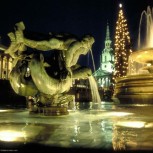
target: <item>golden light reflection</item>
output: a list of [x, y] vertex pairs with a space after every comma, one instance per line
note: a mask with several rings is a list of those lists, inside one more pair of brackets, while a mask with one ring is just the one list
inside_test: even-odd
[[106, 116], [112, 116], [117, 117], [115, 116], [120, 117], [130, 115], [134, 114], [133, 113], [123, 112], [109, 112], [104, 115]]
[[5, 131], [0, 131], [0, 140], [3, 141], [16, 141], [20, 140], [20, 139], [25, 137], [25, 133], [23, 132], [14, 131], [10, 130], [3, 130]]
[[121, 122], [117, 122], [116, 125], [119, 126], [129, 127], [134, 128], [141, 128], [145, 127], [145, 122], [141, 121], [119, 121]]
[[151, 63], [147, 63], [147, 66], [151, 66]]
[[10, 110], [0, 110], [0, 112], [8, 112]]

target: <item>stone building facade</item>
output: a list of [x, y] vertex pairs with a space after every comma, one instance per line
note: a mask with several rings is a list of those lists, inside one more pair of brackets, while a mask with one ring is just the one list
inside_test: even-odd
[[9, 80], [9, 75], [12, 68], [12, 64], [13, 60], [11, 56], [7, 54], [4, 54], [3, 51], [0, 51], [0, 79], [5, 80]]

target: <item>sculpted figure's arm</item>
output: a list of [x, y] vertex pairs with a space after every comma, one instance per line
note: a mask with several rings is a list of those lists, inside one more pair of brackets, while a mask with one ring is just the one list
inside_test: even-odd
[[8, 35], [10, 39], [11, 40], [10, 45], [5, 51], [6, 54], [11, 54], [9, 55], [13, 58], [17, 58], [19, 57], [21, 52], [26, 50], [26, 49], [25, 45], [21, 42], [19, 42], [17, 41], [19, 36], [22, 34], [23, 36], [23, 32], [22, 32], [25, 28], [23, 22], [18, 23], [16, 24], [16, 28], [14, 29], [16, 29], [15, 33], [12, 32], [8, 33]]
[[80, 41], [73, 42], [69, 47], [67, 51], [65, 53], [65, 57], [66, 67], [70, 67], [76, 64], [78, 60], [78, 59], [81, 54], [86, 55], [89, 50], [91, 49], [94, 42], [94, 38], [88, 35], [86, 36]]
[[49, 40], [45, 40], [39, 41], [28, 39], [25, 37], [24, 36], [23, 31], [25, 28], [23, 22], [16, 24], [17, 28], [16, 32], [15, 33], [17, 41], [16, 39], [16, 41], [21, 44], [22, 43], [26, 46], [31, 47], [29, 48], [34, 48], [38, 50], [45, 51], [57, 49], [58, 50], [66, 50], [66, 48], [64, 44], [64, 41], [57, 38], [52, 38]]
[[16, 40], [16, 38], [14, 34], [15, 33], [10, 32], [12, 33], [9, 33], [8, 36], [10, 37], [11, 43], [10, 41], [10, 46], [3, 51], [7, 54], [8, 54], [13, 58], [18, 58], [21, 54], [21, 52], [26, 50], [26, 46], [22, 43], [18, 43]]
[[26, 46], [37, 49], [42, 51], [55, 50], [53, 49], [62, 50], [66, 50], [65, 45], [64, 47], [64, 42], [65, 41], [61, 40], [55, 38], [51, 38], [51, 39], [47, 41], [48, 40], [39, 41], [31, 40], [24, 38], [23, 41]]

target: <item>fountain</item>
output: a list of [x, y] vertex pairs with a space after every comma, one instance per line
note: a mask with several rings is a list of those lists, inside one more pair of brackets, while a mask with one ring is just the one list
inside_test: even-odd
[[[10, 74], [10, 82], [14, 91], [18, 94], [26, 96], [32, 95], [37, 105], [37, 107], [30, 102], [32, 111], [45, 111], [43, 116], [41, 112], [30, 114], [28, 108], [2, 107], [0, 104], [0, 151], [37, 152], [92, 152], [96, 153], [103, 152], [113, 152], [113, 150], [153, 150], [153, 138], [153, 123], [152, 119], [153, 111], [153, 105], [139, 105], [137, 104], [117, 105], [111, 102], [103, 102], [97, 103], [100, 99], [94, 96], [95, 100], [92, 102], [75, 102], [75, 109], [68, 109], [69, 115], [62, 115], [67, 113], [66, 104], [73, 100], [72, 96], [68, 94], [69, 87], [71, 83], [72, 78], [85, 77], [89, 78], [90, 82], [94, 85], [95, 81], [91, 74], [91, 70], [87, 68], [77, 65], [76, 62], [81, 53], [85, 53], [91, 46], [93, 42], [93, 38], [89, 36], [84, 37], [83, 40], [79, 41], [67, 35], [54, 36], [50, 41], [48, 46], [48, 41], [44, 41], [44, 35], [43, 40], [39, 41], [42, 37], [42, 35], [35, 40], [32, 32], [28, 38], [28, 34], [22, 30], [25, 28], [23, 23], [18, 23], [16, 33], [8, 33], [12, 41], [10, 47], [3, 51], [14, 57], [13, 68]], [[46, 51], [49, 46], [49, 54], [51, 53], [48, 60], [45, 56]], [[94, 92], [91, 94], [96, 95], [95, 89], [98, 87], [93, 85]], [[66, 53], [69, 51], [74, 55]], [[76, 48], [79, 49], [79, 52], [76, 52]], [[80, 51], [80, 46], [83, 46]], [[61, 50], [55, 48], [62, 48]], [[139, 62], [138, 66], [142, 64]]]
[[[153, 103], [153, 13], [150, 7], [151, 6], [148, 6], [146, 11], [144, 10], [141, 15], [139, 27], [138, 44], [138, 46], [139, 50], [132, 53], [129, 58], [129, 65], [128, 63], [129, 69], [126, 77], [117, 78], [114, 95], [113, 99], [116, 101], [123, 103]], [[144, 29], [144, 25], [142, 23], [143, 20], [145, 16], [146, 25], [145, 26], [145, 32]], [[142, 35], [144, 39], [145, 37], [145, 41], [143, 40], [142, 39]]]
[[[81, 79], [92, 78], [92, 72], [90, 68], [84, 67], [77, 64], [78, 59], [81, 54], [85, 55], [89, 50], [91, 51], [92, 44], [94, 43], [94, 38], [88, 35], [84, 36], [81, 40], [76, 39], [75, 37], [68, 34], [56, 34], [42, 35], [35, 33], [29, 33], [25, 30], [25, 26], [23, 22], [20, 22], [16, 24], [15, 32], [10, 32], [8, 35], [11, 41], [10, 45], [7, 49], [3, 49], [5, 53], [10, 55], [13, 59], [13, 67], [10, 73], [10, 83], [14, 91], [19, 95], [24, 96], [27, 98], [29, 109], [31, 113], [42, 113], [45, 115], [60, 115], [69, 114], [67, 109], [71, 102], [74, 102], [74, 96], [68, 93], [72, 84], [72, 79]], [[98, 101], [101, 102], [101, 100]]]

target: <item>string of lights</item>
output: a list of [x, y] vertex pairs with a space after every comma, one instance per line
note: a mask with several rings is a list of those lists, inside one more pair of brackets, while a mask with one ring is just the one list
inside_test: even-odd
[[120, 4], [119, 7], [118, 20], [117, 18], [115, 33], [115, 42], [114, 44], [115, 48], [114, 65], [115, 69], [113, 77], [113, 79], [116, 83], [116, 78], [121, 77], [122, 77], [126, 76], [128, 69], [128, 60], [129, 56], [132, 52], [131, 47], [130, 32], [129, 34], [128, 28], [127, 21], [124, 14], [122, 4]]

